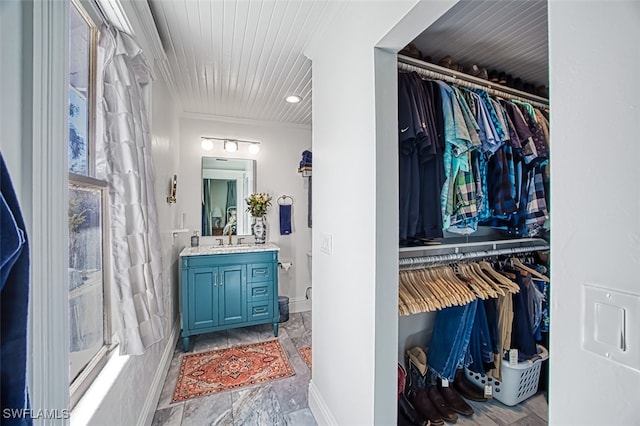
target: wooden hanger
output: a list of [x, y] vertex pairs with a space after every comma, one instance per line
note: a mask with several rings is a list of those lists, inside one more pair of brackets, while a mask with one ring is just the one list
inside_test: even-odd
[[439, 278], [436, 267], [436, 269], [428, 269], [424, 271], [425, 276], [429, 277], [429, 281], [431, 285], [431, 289], [436, 297], [440, 305], [440, 309], [455, 305], [456, 302], [454, 298], [450, 293], [446, 287]]
[[461, 279], [451, 267], [447, 267], [443, 269], [443, 271], [446, 278], [451, 284], [451, 285], [455, 287], [457, 292], [462, 295], [463, 304], [469, 303], [477, 298], [477, 294], [471, 289], [469, 287], [466, 282]]
[[[494, 278], [496, 282], [504, 288], [511, 293], [518, 293], [520, 290], [519, 286], [516, 283], [509, 279], [504, 275], [496, 271], [490, 263], [485, 261], [482, 261], [478, 263], [480, 267], [492, 277]], [[515, 276], [512, 277], [515, 279]]]
[[403, 280], [402, 280], [404, 291], [405, 298], [405, 302], [407, 306], [412, 313], [418, 313], [427, 311], [429, 307], [426, 307], [422, 298], [418, 292], [414, 287], [411, 281], [412, 276], [414, 271], [407, 271], [403, 273]]
[[498, 295], [503, 296], [506, 294], [503, 288], [497, 283], [495, 279], [483, 270], [478, 263], [471, 263], [470, 266], [473, 270], [491, 286]]
[[541, 280], [546, 282], [550, 282], [550, 279], [546, 276], [531, 268], [530, 268], [522, 263], [519, 259], [514, 257], [510, 259], [511, 263], [515, 266], [524, 271], [526, 271], [530, 273]]
[[464, 304], [464, 298], [462, 294], [456, 284], [446, 277], [444, 273], [446, 267], [441, 267], [431, 271], [433, 276], [434, 280], [445, 295], [447, 302], [450, 302], [452, 306], [454, 305], [459, 306]]

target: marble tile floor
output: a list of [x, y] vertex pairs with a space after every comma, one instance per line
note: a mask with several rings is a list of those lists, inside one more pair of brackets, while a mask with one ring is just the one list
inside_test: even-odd
[[[311, 312], [291, 313], [289, 320], [279, 326], [279, 339], [296, 374], [290, 377], [276, 380], [263, 384], [218, 393], [208, 396], [172, 403], [171, 399], [178, 377], [180, 364], [183, 354], [180, 338], [176, 347], [153, 420], [152, 426], [259, 425], [269, 426], [274, 425], [311, 426], [318, 425], [308, 407], [308, 385], [312, 375], [297, 349], [311, 344]], [[231, 347], [236, 345], [252, 343], [273, 339], [271, 324], [255, 326], [200, 335], [192, 337], [192, 353]]]
[[[311, 344], [311, 312], [291, 313], [289, 321], [281, 323], [278, 338], [285, 349], [295, 373], [292, 377], [276, 380], [260, 385], [222, 392], [209, 396], [173, 403], [171, 399], [176, 383], [183, 354], [180, 339], [177, 345], [153, 420], [152, 426], [197, 426], [214, 425], [235, 426], [244, 425], [268, 426], [285, 425], [298, 426], [317, 425], [308, 405], [308, 385], [312, 375], [296, 349]], [[470, 417], [459, 416], [456, 425], [504, 426], [508, 425], [531, 426], [548, 425], [548, 405], [544, 395], [540, 393], [514, 407], [508, 407], [495, 400], [490, 400], [484, 403], [468, 401], [476, 413]], [[271, 324], [263, 325], [201, 335], [192, 337], [193, 352], [225, 348], [240, 344], [252, 343], [273, 339]]]
[[546, 398], [543, 393], [539, 393], [515, 406], [511, 407], [505, 405], [494, 399], [483, 402], [467, 401], [472, 407], [475, 413], [470, 417], [459, 416], [456, 425], [467, 426], [467, 425], [500, 426], [512, 425], [525, 426], [546, 426], [548, 423], [548, 406]]

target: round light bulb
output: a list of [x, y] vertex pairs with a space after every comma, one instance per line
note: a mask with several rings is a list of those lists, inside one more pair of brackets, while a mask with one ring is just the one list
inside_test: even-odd
[[297, 103], [301, 101], [302, 99], [300, 96], [296, 95], [290, 95], [285, 98], [286, 102], [291, 103]]
[[211, 151], [212, 150], [214, 146], [213, 141], [212, 141], [209, 139], [202, 139], [201, 144], [202, 149], [207, 151]]
[[249, 153], [254, 154], [258, 153], [260, 149], [260, 148], [259, 144], [255, 143], [253, 143], [249, 145], [248, 149]]
[[237, 151], [238, 147], [237, 142], [233, 141], [226, 141], [225, 144], [225, 150], [228, 152], [232, 153]]

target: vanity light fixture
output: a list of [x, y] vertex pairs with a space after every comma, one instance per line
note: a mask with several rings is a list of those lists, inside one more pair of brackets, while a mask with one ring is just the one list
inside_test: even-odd
[[233, 140], [225, 140], [224, 144], [224, 148], [227, 152], [232, 153], [237, 151], [238, 149], [238, 142]]
[[253, 154], [257, 154], [259, 152], [260, 148], [260, 147], [259, 143], [250, 143], [250, 146], [249, 144], [248, 149], [249, 153]]
[[206, 151], [210, 151], [213, 150], [214, 146], [214, 144], [212, 140], [203, 138], [201, 141], [201, 145], [202, 149]]
[[246, 151], [251, 154], [257, 154], [260, 150], [260, 142], [244, 140], [220, 138], [219, 137], [201, 136], [201, 148], [206, 151], [217, 149], [222, 145], [227, 153], [233, 153], [239, 151], [242, 146], [246, 146]]
[[286, 102], [296, 104], [294, 103], [299, 103], [302, 99], [302, 97], [298, 95], [290, 95], [285, 98]]

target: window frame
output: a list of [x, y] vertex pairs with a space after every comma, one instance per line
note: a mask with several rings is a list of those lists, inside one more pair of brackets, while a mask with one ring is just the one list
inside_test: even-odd
[[[110, 257], [109, 213], [108, 190], [108, 185], [106, 181], [95, 178], [96, 170], [96, 149], [99, 139], [96, 133], [97, 111], [97, 83], [98, 45], [99, 25], [104, 22], [95, 4], [91, 1], [79, 0], [71, 0], [70, 4], [86, 22], [89, 28], [89, 60], [87, 98], [88, 107], [87, 116], [87, 176], [80, 174], [68, 172], [68, 184], [67, 193], [74, 187], [99, 190], [101, 195], [102, 255], [103, 324], [103, 342], [101, 347], [74, 379], [68, 378], [69, 384], [70, 408], [73, 409], [103, 369], [117, 345], [112, 336], [112, 279]], [[70, 341], [67, 345], [67, 350], [70, 354]], [[67, 90], [72, 90], [71, 83]], [[69, 316], [68, 328], [71, 325]]]

